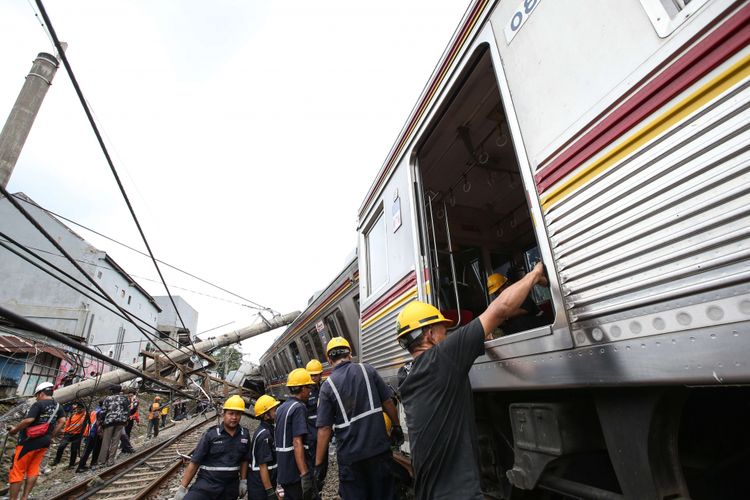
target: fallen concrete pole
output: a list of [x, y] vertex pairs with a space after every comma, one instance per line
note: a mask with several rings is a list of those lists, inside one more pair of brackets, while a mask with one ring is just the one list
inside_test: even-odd
[[[217, 336], [194, 344], [195, 350], [206, 353], [217, 348], [231, 345], [267, 332], [290, 324], [299, 316], [300, 311], [275, 317], [266, 323], [243, 328], [235, 331]], [[78, 383], [55, 390], [54, 397], [58, 402], [64, 403], [104, 390], [111, 385], [118, 384], [134, 379], [138, 375], [123, 369], [117, 369], [105, 373], [96, 378], [89, 378]], [[146, 363], [146, 373], [158, 362], [160, 367], [168, 368], [171, 364], [168, 358], [177, 363], [182, 362], [194, 355], [193, 348], [189, 346], [167, 352], [167, 356], [160, 355]], [[144, 368], [138, 363], [131, 366], [136, 370], [140, 371]]]

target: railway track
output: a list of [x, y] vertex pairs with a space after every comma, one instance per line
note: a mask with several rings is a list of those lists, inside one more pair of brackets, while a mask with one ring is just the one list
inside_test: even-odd
[[173, 476], [180, 466], [182, 461], [180, 454], [187, 455], [192, 452], [206, 427], [216, 423], [213, 415], [195, 423], [186, 429], [182, 433], [135, 454], [126, 460], [100, 472], [99, 474], [73, 486], [51, 498], [50, 500], [87, 499], [130, 500], [147, 498]]

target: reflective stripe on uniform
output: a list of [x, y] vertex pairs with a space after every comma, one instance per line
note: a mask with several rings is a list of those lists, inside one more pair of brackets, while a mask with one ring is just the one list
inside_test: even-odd
[[[301, 403], [295, 400], [289, 407], [289, 408], [284, 416], [284, 432], [282, 445], [285, 445], [287, 441], [286, 437], [287, 435], [287, 425], [288, 416], [292, 409], [297, 405], [301, 405]], [[286, 447], [277, 447], [276, 450], [278, 452], [289, 452], [294, 450], [293, 442], [290, 446]], [[308, 445], [304, 445], [304, 449], [308, 449]]]
[[331, 377], [326, 380], [326, 383], [329, 383], [339, 406], [342, 417], [344, 422], [340, 424], [334, 424], [333, 429], [349, 427], [353, 422], [382, 411], [382, 407], [374, 407], [374, 403], [371, 385], [365, 368], [363, 364], [359, 364], [364, 376], [370, 405], [370, 409], [362, 413], [349, 418], [347, 414], [339, 393]]
[[[263, 432], [268, 432], [266, 428], [260, 430], [253, 441], [252, 453], [251, 470], [255, 471], [259, 471], [261, 467], [256, 466], [255, 455], [255, 446], [259, 438]], [[272, 465], [266, 467], [270, 470], [277, 468], [277, 464]]]
[[241, 468], [238, 466], [231, 467], [211, 466], [206, 466], [202, 465], [198, 468], [209, 471], [237, 471]]

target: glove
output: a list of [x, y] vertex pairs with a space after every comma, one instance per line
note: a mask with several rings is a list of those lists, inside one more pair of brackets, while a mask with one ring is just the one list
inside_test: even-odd
[[316, 495], [314, 484], [314, 480], [311, 473], [308, 471], [307, 473], [301, 476], [301, 485], [303, 496], [303, 500], [313, 500]]
[[323, 463], [315, 466], [314, 476], [317, 487], [319, 492], [322, 491], [325, 480], [327, 473], [327, 469], [328, 465], [326, 461]]
[[185, 487], [181, 485], [178, 488], [176, 494], [175, 492], [174, 500], [182, 500], [186, 495], [188, 491], [186, 487]]
[[265, 491], [268, 499], [273, 500], [279, 500], [278, 496], [275, 489], [274, 488], [270, 488], [266, 490]]
[[241, 479], [239, 482], [239, 498], [242, 498], [246, 496], [248, 491], [247, 479]]
[[404, 436], [402, 428], [399, 426], [394, 426], [391, 433], [391, 439], [393, 446], [400, 447], [404, 442]]

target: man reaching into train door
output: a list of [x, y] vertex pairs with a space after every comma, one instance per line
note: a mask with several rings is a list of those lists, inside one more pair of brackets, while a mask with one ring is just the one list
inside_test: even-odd
[[325, 476], [329, 441], [335, 428], [339, 474], [339, 493], [343, 499], [374, 500], [387, 500], [396, 498], [394, 477], [391, 471], [391, 448], [382, 414], [383, 410], [395, 425], [392, 430], [398, 444], [403, 443], [403, 433], [398, 425], [398, 415], [391, 399], [392, 393], [372, 366], [366, 364], [352, 363], [351, 348], [347, 340], [341, 337], [334, 337], [328, 344], [326, 349], [329, 362], [333, 367], [332, 373], [320, 388], [317, 418], [318, 434], [318, 448], [316, 454], [315, 480], [322, 483]]
[[534, 286], [547, 284], [542, 263], [538, 263], [531, 272], [502, 292], [479, 317], [446, 337], [447, 329], [452, 323], [436, 308], [429, 304], [417, 301], [409, 303], [397, 317], [397, 337], [399, 344], [410, 352], [414, 359], [411, 370], [399, 387], [402, 402], [404, 406], [415, 475], [415, 491], [417, 499], [452, 499], [457, 498], [483, 500], [477, 463], [478, 451], [472, 394], [468, 373], [475, 359], [484, 353], [484, 341], [492, 339], [492, 332], [520, 307]]

